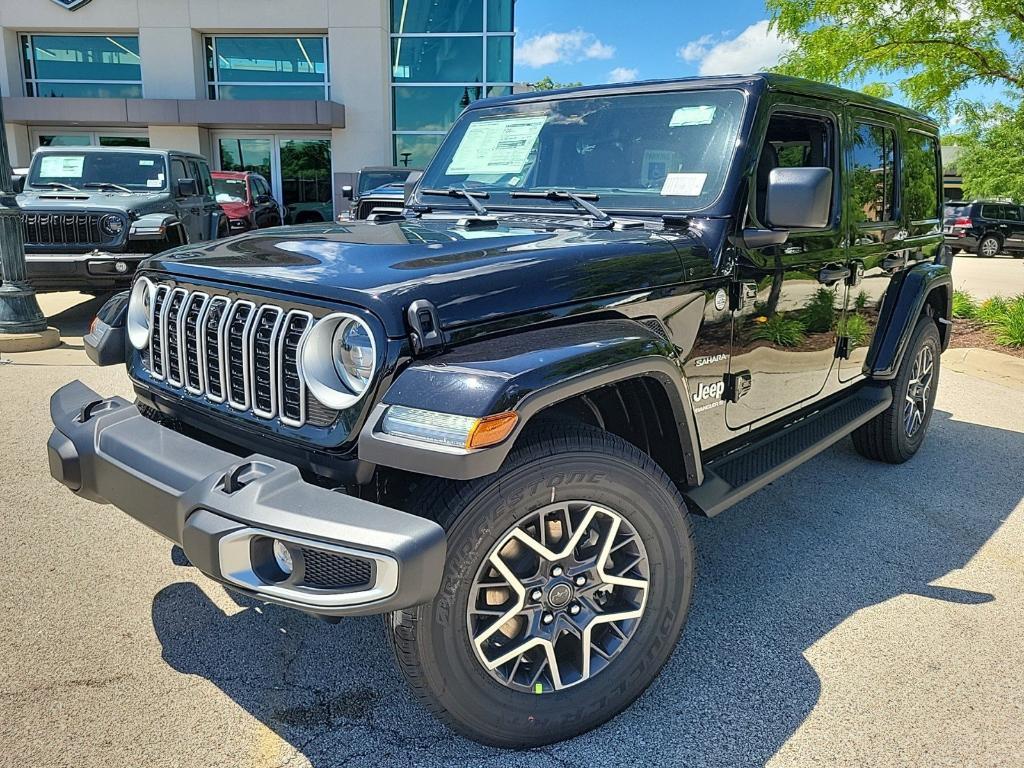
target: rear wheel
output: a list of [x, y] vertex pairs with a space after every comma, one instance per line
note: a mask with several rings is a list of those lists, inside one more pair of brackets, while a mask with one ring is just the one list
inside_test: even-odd
[[999, 238], [993, 235], [986, 235], [979, 242], [977, 248], [977, 254], [980, 256], [990, 258], [995, 256], [1000, 252], [1001, 245]]
[[688, 612], [694, 579], [694, 551], [685, 507], [674, 484], [646, 454], [613, 435], [583, 426], [561, 425], [534, 433], [517, 446], [497, 474], [471, 483], [445, 483], [436, 498], [436, 516], [448, 532], [448, 558], [440, 592], [434, 602], [392, 614], [386, 624], [399, 665], [417, 695], [438, 715], [471, 739], [505, 747], [531, 747], [565, 739], [599, 725], [625, 708], [649, 685], [673, 650]]
[[922, 316], [915, 327], [911, 342], [893, 384], [893, 401], [889, 408], [855, 431], [852, 436], [855, 449], [865, 457], [890, 463], [904, 463], [917, 452], [923, 442], [931, 419], [938, 383], [941, 348], [937, 327], [931, 317]]

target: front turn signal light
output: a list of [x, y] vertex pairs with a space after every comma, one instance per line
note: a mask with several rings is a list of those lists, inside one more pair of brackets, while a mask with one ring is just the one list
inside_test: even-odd
[[518, 421], [518, 414], [514, 412], [506, 412], [478, 420], [470, 432], [466, 442], [466, 449], [472, 449], [481, 448], [497, 444], [506, 439], [513, 431]]
[[396, 405], [388, 407], [381, 426], [383, 433], [402, 438], [460, 449], [475, 449], [491, 446], [501, 442], [511, 434], [518, 422], [518, 413], [508, 412], [485, 417], [476, 417], [437, 412]]

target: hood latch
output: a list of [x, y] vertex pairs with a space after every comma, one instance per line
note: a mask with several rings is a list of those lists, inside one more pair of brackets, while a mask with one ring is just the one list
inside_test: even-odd
[[411, 332], [410, 337], [414, 354], [417, 355], [440, 351], [444, 345], [444, 341], [436, 308], [429, 300], [417, 300], [410, 305], [407, 311], [407, 319]]

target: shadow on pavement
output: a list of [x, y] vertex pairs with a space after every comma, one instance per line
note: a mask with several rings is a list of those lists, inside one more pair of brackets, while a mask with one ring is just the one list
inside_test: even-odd
[[[936, 412], [927, 444], [913, 462], [895, 467], [865, 461], [846, 441], [714, 520], [695, 519], [700, 570], [692, 613], [685, 634], [661, 676], [631, 708], [604, 727], [566, 743], [528, 753], [509, 753], [468, 742], [438, 723], [412, 699], [392, 662], [377, 618], [352, 619], [333, 626], [288, 610], [245, 601], [238, 612], [226, 616], [194, 583], [177, 583], [162, 590], [153, 601], [152, 618], [167, 663], [180, 672], [205, 677], [320, 768], [365, 759], [373, 764], [616, 765], [644, 763], [712, 765], [762, 765], [780, 748], [816, 705], [821, 685], [802, 653], [856, 611], [907, 593], [972, 606], [994, 596], [928, 584], [967, 564], [1021, 500], [1019, 480], [1005, 475], [1024, 453], [1024, 434], [953, 421], [947, 413]], [[957, 456], [986, 456], [986, 462], [962, 462]]]
[[88, 333], [89, 326], [98, 311], [109, 297], [109, 294], [96, 297], [89, 297], [85, 300], [47, 318], [48, 324], [59, 329], [62, 336], [81, 337]]

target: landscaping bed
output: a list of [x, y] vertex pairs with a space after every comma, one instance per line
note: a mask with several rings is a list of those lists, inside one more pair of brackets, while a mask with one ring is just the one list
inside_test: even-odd
[[955, 291], [953, 305], [953, 330], [950, 346], [954, 348], [980, 348], [1024, 358], [1024, 295], [1012, 298], [994, 297], [979, 303], [969, 294], [963, 291]]

